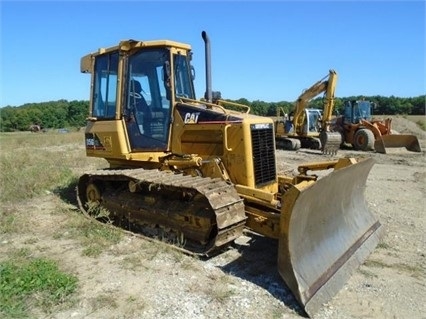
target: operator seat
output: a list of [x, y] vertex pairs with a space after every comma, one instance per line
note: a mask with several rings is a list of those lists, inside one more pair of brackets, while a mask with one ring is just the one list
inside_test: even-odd
[[139, 81], [131, 79], [130, 83], [129, 96], [129, 108], [131, 113], [133, 114], [134, 118], [142, 133], [146, 135], [150, 135], [150, 129], [151, 117], [152, 117], [150, 109], [142, 93], [142, 87]]
[[147, 112], [149, 111], [149, 107], [143, 95], [142, 94], [142, 87], [139, 81], [135, 80], [131, 80], [130, 83], [130, 91], [129, 89], [130, 95], [130, 108], [135, 107], [137, 112]]

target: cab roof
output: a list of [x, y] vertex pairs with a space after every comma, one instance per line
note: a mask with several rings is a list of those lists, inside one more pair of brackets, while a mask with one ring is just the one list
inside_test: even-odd
[[102, 54], [110, 51], [119, 50], [128, 51], [135, 48], [148, 47], [173, 47], [188, 50], [192, 47], [188, 44], [178, 42], [169, 40], [163, 40], [141, 41], [130, 39], [128, 40], [124, 40], [120, 41], [118, 45], [106, 48], [99, 48], [97, 52], [92, 53], [92, 55]]
[[124, 51], [129, 51], [136, 48], [140, 48], [159, 47], [171, 47], [179, 49], [187, 50], [187, 51], [191, 50], [191, 45], [183, 43], [170, 40], [161, 40], [141, 41], [131, 39], [120, 41], [118, 45], [110, 47], [104, 48], [99, 48], [98, 51], [90, 53], [82, 57], [80, 65], [82, 73], [90, 72], [91, 61], [93, 57], [110, 52], [119, 50]]

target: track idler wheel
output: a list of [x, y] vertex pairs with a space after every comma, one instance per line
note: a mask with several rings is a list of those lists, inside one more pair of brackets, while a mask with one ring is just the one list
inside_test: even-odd
[[102, 221], [106, 217], [107, 221], [109, 219], [107, 215], [101, 208], [102, 202], [102, 192], [104, 191], [104, 187], [102, 187], [102, 183], [91, 181], [87, 175], [83, 175], [79, 180], [77, 188], [77, 198], [79, 207], [82, 212], [87, 216], [91, 216]]
[[101, 200], [101, 193], [100, 189], [97, 185], [93, 183], [89, 183], [86, 188], [86, 196], [87, 202], [95, 204], [100, 204]]

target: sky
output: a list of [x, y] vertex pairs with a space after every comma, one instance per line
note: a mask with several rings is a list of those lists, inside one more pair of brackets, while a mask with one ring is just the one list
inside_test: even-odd
[[114, 46], [124, 39], [147, 40], [167, 39], [191, 44], [194, 55], [193, 64], [196, 71], [195, 85], [197, 98], [203, 97], [205, 89], [204, 43], [200, 32], [206, 31], [211, 41], [212, 89], [221, 92], [222, 98], [235, 100], [243, 98], [268, 102], [295, 101], [302, 91], [327, 75], [330, 69], [336, 70], [338, 77], [336, 96], [371, 95], [414, 97], [425, 94], [426, 88], [425, 20], [426, 8], [425, 1], [257, 1], [34, 1], [0, 0], [0, 107], [60, 100], [88, 100], [90, 75], [80, 73], [80, 57], [104, 47]]

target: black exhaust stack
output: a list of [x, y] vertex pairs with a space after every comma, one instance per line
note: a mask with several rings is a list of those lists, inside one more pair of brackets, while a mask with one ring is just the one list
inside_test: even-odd
[[206, 90], [204, 98], [209, 102], [211, 103], [212, 101], [212, 90], [211, 69], [211, 55], [210, 40], [205, 31], [202, 31], [202, 37], [205, 43], [205, 61], [206, 81]]

